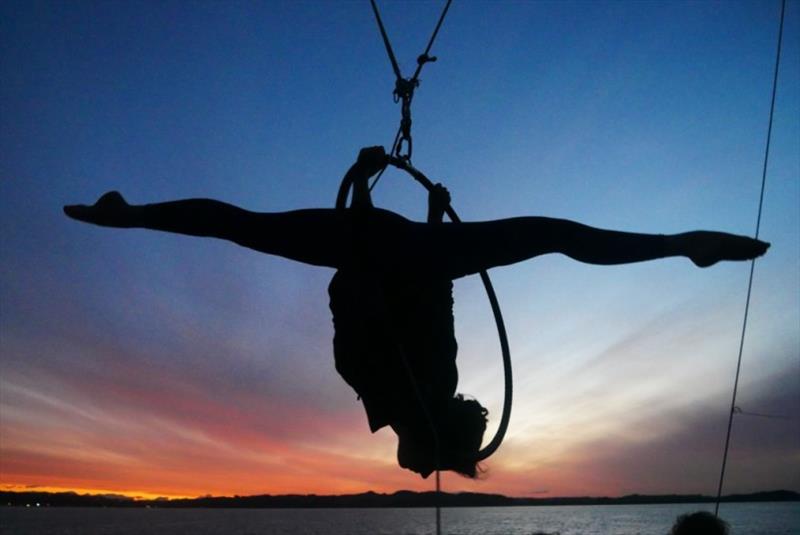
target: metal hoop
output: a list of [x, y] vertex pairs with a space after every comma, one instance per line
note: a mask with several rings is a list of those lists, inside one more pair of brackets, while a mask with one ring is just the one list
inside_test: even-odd
[[[505, 327], [500, 306], [487, 271], [481, 271], [479, 274], [491, 306], [497, 329], [502, 353], [504, 372], [504, 382], [505, 388], [502, 414], [500, 423], [494, 436], [488, 444], [478, 452], [476, 462], [484, 460], [493, 454], [501, 445], [509, 424], [513, 393], [513, 386], [510, 351]], [[397, 168], [406, 172], [429, 191], [433, 190], [434, 184], [421, 172], [415, 168], [406, 160], [389, 155], [387, 162]], [[347, 198], [352, 185], [351, 181], [344, 179], [341, 184], [337, 196], [336, 209], [346, 209]], [[446, 211], [449, 218], [455, 223], [459, 223], [461, 220], [451, 206], [447, 206]]]

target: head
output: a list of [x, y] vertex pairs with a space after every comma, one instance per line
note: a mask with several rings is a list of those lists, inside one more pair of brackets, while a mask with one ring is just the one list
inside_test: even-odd
[[675, 524], [670, 532], [670, 535], [729, 535], [728, 524], [710, 513], [705, 511], [695, 513], [682, 515], [678, 517]]
[[[486, 427], [488, 411], [473, 399], [467, 399], [460, 394], [449, 400], [440, 411], [437, 420], [437, 432], [439, 440], [439, 470], [451, 470], [470, 478], [476, 478], [478, 471], [477, 457]], [[398, 426], [394, 428], [399, 437], [398, 452], [398, 461], [401, 466], [419, 473], [425, 478], [436, 469], [435, 448], [429, 426], [426, 421], [424, 425], [409, 427]]]

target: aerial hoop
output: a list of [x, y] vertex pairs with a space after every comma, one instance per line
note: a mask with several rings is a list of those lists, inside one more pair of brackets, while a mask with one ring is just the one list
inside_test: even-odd
[[[477, 453], [476, 462], [485, 460], [497, 450], [503, 441], [510, 419], [513, 391], [512, 373], [510, 351], [505, 327], [499, 303], [488, 273], [480, 270], [479, 274], [489, 301], [495, 321], [501, 348], [504, 372], [504, 393], [503, 408], [500, 423], [491, 441]], [[434, 190], [434, 183], [420, 171], [411, 165], [407, 159], [391, 156], [387, 156], [387, 163], [407, 173], [429, 191]], [[346, 177], [341, 182], [336, 201], [336, 209], [342, 209], [346, 208], [348, 196], [353, 182]], [[445, 211], [452, 222], [461, 223], [460, 219], [452, 207], [448, 205]]]

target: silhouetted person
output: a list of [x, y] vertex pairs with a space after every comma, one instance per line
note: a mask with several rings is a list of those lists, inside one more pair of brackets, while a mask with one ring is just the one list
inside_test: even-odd
[[729, 529], [728, 524], [711, 513], [704, 511], [682, 515], [677, 518], [675, 523], [671, 530], [669, 535], [729, 535]]
[[[354, 241], [356, 262], [340, 268], [329, 285], [330, 303], [335, 330], [334, 351], [337, 370], [359, 395], [365, 408], [370, 428], [374, 432], [389, 424], [398, 436], [398, 460], [401, 467], [410, 468], [426, 477], [437, 467], [436, 457], [439, 452], [438, 466], [472, 477], [476, 475], [476, 458], [486, 426], [486, 411], [478, 402], [456, 394], [458, 375], [456, 364], [457, 345], [454, 331], [452, 278], [433, 270], [419, 269], [407, 270], [376, 268], [376, 259], [370, 257], [369, 242], [359, 243], [361, 230], [357, 230]], [[369, 229], [376, 213], [369, 195], [368, 181], [371, 175], [369, 171], [355, 173], [351, 211], [358, 229]], [[427, 224], [443, 225], [443, 215], [450, 200], [448, 191], [440, 184], [429, 194]], [[382, 156], [382, 148], [375, 156]]]
[[[484, 222], [445, 223], [440, 220], [449, 196], [440, 186], [430, 196], [428, 223], [412, 222], [392, 212], [371, 206], [367, 181], [388, 163], [382, 146], [363, 149], [344, 179], [353, 183], [353, 203], [348, 209], [308, 209], [277, 213], [256, 213], [214, 200], [195, 199], [143, 205], [129, 205], [117, 191], [105, 194], [92, 206], [65, 206], [65, 214], [75, 219], [108, 227], [152, 229], [196, 236], [225, 239], [254, 250], [310, 264], [338, 269], [329, 288], [335, 329], [334, 350], [337, 370], [362, 398], [372, 432], [389, 424], [398, 436], [398, 462], [425, 477], [438, 467], [475, 477], [475, 459], [486, 427], [486, 410], [475, 401], [456, 395], [457, 373], [455, 362], [457, 347], [453, 331], [451, 281], [466, 275], [550, 253], [561, 253], [582, 262], [607, 265], [629, 263], [682, 255], [704, 268], [722, 260], [746, 260], [762, 255], [770, 245], [750, 238], [717, 232], [697, 231], [671, 235], [640, 234], [597, 229], [571, 221], [542, 217], [522, 217]], [[438, 456], [434, 451], [433, 426], [439, 441]]]

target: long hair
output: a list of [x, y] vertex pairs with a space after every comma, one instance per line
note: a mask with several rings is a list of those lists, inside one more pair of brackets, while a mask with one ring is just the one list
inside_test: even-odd
[[477, 461], [477, 457], [486, 428], [488, 411], [477, 400], [465, 398], [462, 394], [458, 394], [448, 402], [447, 416], [442, 423], [439, 431], [441, 444], [440, 461], [441, 468], [452, 470], [469, 478], [476, 478], [481, 471]]

